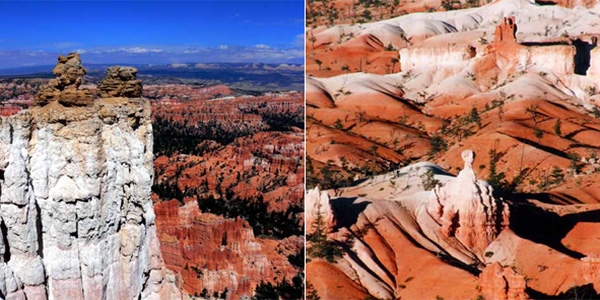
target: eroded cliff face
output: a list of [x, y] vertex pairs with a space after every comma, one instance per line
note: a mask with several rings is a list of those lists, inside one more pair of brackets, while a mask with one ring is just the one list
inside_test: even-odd
[[326, 191], [320, 191], [318, 187], [308, 191], [305, 198], [306, 215], [310, 217], [306, 219], [306, 230], [308, 235], [314, 232], [317, 221], [318, 216], [320, 213], [322, 220], [323, 224], [327, 229], [327, 233], [333, 228], [335, 224], [333, 212], [331, 208], [330, 201], [330, 197]]
[[[312, 256], [307, 268], [307, 277], [323, 299], [339, 299], [338, 291], [330, 292], [330, 286], [343, 286], [351, 295], [371, 295], [378, 298], [432, 299], [442, 294], [449, 299], [463, 299], [476, 298], [479, 292], [476, 286], [481, 282], [490, 288], [486, 295], [496, 296], [495, 292], [506, 287], [500, 284], [506, 278], [515, 279], [506, 285], [518, 296], [498, 299], [522, 299], [526, 285], [523, 277], [511, 270], [497, 272], [491, 268], [482, 280], [476, 275], [489, 264], [488, 247], [504, 232], [509, 231], [509, 208], [507, 202], [494, 196], [492, 186], [476, 177], [472, 165], [475, 156], [473, 151], [466, 150], [461, 154], [465, 166], [456, 177], [451, 176], [436, 165], [428, 163], [420, 163], [408, 166], [388, 174], [380, 175], [351, 187], [339, 189], [335, 197], [328, 198], [325, 191], [311, 190], [307, 196], [307, 224], [315, 224], [317, 216], [315, 206], [320, 203], [322, 217], [325, 221], [337, 223], [335, 230], [328, 232], [328, 238], [348, 245], [348, 249], [335, 262]], [[462, 269], [446, 264], [443, 260], [451, 260], [471, 267]], [[461, 281], [461, 289], [456, 289], [452, 280]], [[429, 288], [425, 291], [420, 284], [427, 284]], [[329, 215], [333, 215], [333, 221], [327, 220]], [[435, 287], [429, 286], [430, 282], [436, 282]], [[308, 249], [313, 246], [309, 242]]]
[[[0, 256], [0, 296], [9, 299], [180, 299], [181, 295], [174, 283], [175, 277], [166, 270], [159, 249], [150, 194], [153, 175], [152, 132], [149, 102], [140, 98], [107, 98], [71, 107], [61, 104], [61, 90], [53, 89], [57, 97], [39, 103], [45, 106], [36, 106], [10, 117], [0, 119], [0, 166], [3, 176], [0, 182], [0, 225], [1, 231]], [[80, 93], [74, 85], [69, 94]]]
[[296, 236], [278, 241], [255, 237], [251, 226], [243, 218], [228, 219], [213, 214], [200, 212], [196, 200], [189, 198], [182, 207], [177, 200], [165, 201], [156, 204], [157, 223], [160, 229], [158, 233], [165, 261], [169, 268], [181, 275], [184, 289], [188, 294], [197, 296], [218, 294], [227, 299], [238, 299], [252, 296], [256, 286], [262, 281], [275, 283], [284, 279], [292, 279], [298, 271], [287, 261], [287, 256], [295, 254], [302, 245], [302, 238]]
[[445, 48], [433, 47], [409, 48], [403, 48], [399, 50], [400, 61], [400, 65], [403, 70], [411, 69], [420, 66], [427, 65], [431, 65], [448, 67], [452, 67], [456, 66], [463, 67], [476, 55], [475, 48], [471, 46], [454, 46]]

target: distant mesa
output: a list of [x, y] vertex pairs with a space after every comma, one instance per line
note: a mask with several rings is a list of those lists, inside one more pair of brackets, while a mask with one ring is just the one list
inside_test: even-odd
[[[87, 106], [92, 104], [95, 98], [94, 94], [89, 89], [80, 89], [84, 76], [86, 73], [78, 53], [71, 53], [65, 57], [61, 55], [58, 58], [58, 62], [52, 73], [57, 77], [52, 80], [46, 85], [42, 86], [39, 91], [34, 97], [34, 105], [43, 106], [49, 103], [56, 101], [65, 106]], [[128, 67], [114, 66], [107, 69], [106, 78], [100, 81], [98, 85], [98, 96], [102, 98], [119, 97], [125, 97], [132, 98], [141, 97], [142, 93], [142, 87], [141, 80], [136, 79], [137, 69], [132, 67]]]

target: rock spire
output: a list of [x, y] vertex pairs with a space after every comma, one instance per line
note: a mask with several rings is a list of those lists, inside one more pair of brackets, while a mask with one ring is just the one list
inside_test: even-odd
[[460, 171], [457, 177], [443, 186], [435, 188], [428, 210], [440, 225], [442, 234], [447, 237], [454, 237], [469, 250], [481, 259], [485, 248], [497, 237], [501, 230], [508, 226], [509, 218], [509, 206], [501, 200], [494, 197], [492, 186], [484, 181], [477, 180], [473, 170], [472, 165], [475, 155], [471, 150], [462, 151], [462, 157], [465, 163], [464, 169]]

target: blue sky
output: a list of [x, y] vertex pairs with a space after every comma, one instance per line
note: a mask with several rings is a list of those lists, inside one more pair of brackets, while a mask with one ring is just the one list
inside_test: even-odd
[[53, 65], [57, 55], [78, 51], [85, 63], [138, 63], [159, 64], [191, 62], [248, 62], [303, 63], [304, 0], [268, 1], [247, 1], [138, 1], [128, 2], [110, 1], [102, 2], [90, 1], [72, 2], [66, 1], [0, 2], [0, 68], [39, 65]]

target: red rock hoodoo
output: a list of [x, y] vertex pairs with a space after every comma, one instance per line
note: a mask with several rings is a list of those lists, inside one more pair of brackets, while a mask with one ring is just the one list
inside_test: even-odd
[[494, 38], [494, 44], [507, 43], [517, 43], [516, 36], [517, 30], [517, 26], [515, 22], [515, 17], [503, 17], [501, 24], [497, 26], [495, 31]]

